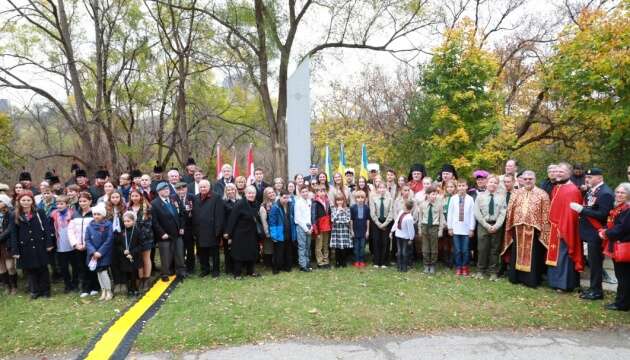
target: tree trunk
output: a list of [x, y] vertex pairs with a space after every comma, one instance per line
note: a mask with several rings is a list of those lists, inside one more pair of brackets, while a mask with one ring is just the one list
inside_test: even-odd
[[67, 16], [63, 0], [58, 0], [59, 31], [61, 36], [63, 49], [67, 59], [67, 64], [72, 86], [76, 109], [77, 119], [73, 127], [79, 136], [80, 147], [87, 161], [87, 169], [88, 173], [92, 173], [97, 169], [102, 157], [100, 151], [94, 147], [89, 128], [85, 107], [85, 97], [81, 85], [81, 79], [76, 65]]

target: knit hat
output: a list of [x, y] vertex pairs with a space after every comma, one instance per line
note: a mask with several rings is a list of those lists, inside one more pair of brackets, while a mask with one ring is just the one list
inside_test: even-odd
[[104, 204], [101, 203], [91, 208], [92, 214], [99, 214], [106, 217], [107, 211], [105, 207]]

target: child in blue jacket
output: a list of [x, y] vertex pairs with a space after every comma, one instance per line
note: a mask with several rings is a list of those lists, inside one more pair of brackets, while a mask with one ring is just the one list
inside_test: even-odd
[[87, 227], [85, 239], [86, 240], [87, 256], [86, 261], [90, 270], [96, 272], [100, 286], [102, 291], [100, 300], [111, 300], [113, 296], [111, 288], [111, 282], [108, 273], [108, 269], [111, 265], [112, 259], [113, 238], [112, 223], [106, 219], [106, 210], [104, 205], [100, 204], [92, 208], [93, 220]]

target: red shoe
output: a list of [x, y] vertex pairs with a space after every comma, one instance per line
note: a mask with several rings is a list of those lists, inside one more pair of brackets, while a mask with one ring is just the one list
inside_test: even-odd
[[360, 268], [364, 268], [366, 265], [366, 263], [364, 262], [359, 262], [359, 266]]
[[464, 276], [468, 276], [470, 275], [468, 266], [464, 266], [466, 267], [463, 267], [463, 274]]
[[353, 262], [352, 266], [356, 268], [360, 267], [359, 262]]
[[457, 266], [455, 275], [457, 276], [461, 276], [462, 274], [462, 270], [459, 266], [458, 268]]

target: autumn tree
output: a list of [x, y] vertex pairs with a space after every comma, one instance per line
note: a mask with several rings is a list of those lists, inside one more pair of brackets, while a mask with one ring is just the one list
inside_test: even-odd
[[418, 93], [411, 110], [410, 121], [413, 129], [408, 135], [408, 140], [404, 149], [413, 152], [417, 161], [425, 162], [429, 168], [438, 168], [444, 162], [452, 162], [464, 174], [476, 167], [491, 167], [503, 156], [493, 139], [499, 133], [501, 116], [501, 97], [491, 89], [496, 79], [498, 65], [495, 56], [478, 48], [478, 39], [467, 22], [452, 30], [444, 43], [436, 49], [430, 62], [421, 67]]
[[576, 18], [576, 23], [566, 28], [557, 47], [557, 52], [550, 60], [544, 86], [548, 87], [551, 99], [562, 105], [556, 115], [563, 121], [572, 125], [564, 131], [570, 131], [576, 135], [576, 140], [586, 140], [589, 146], [581, 149], [589, 152], [594, 162], [606, 166], [614, 176], [621, 178], [630, 160], [630, 88], [628, 81], [630, 76], [630, 3], [626, 1], [611, 12], [583, 10]]

